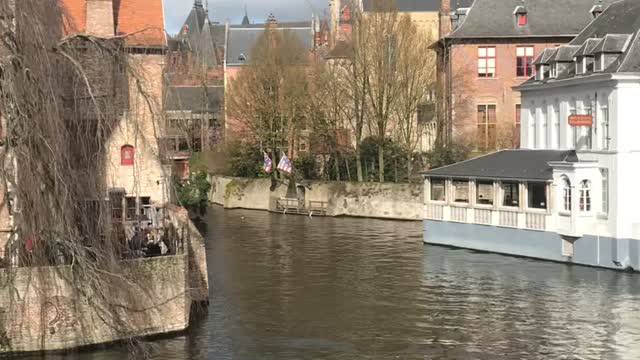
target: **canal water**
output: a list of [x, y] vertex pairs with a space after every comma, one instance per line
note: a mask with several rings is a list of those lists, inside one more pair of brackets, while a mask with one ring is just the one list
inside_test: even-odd
[[[211, 301], [208, 315], [183, 336], [143, 343], [143, 348], [154, 359], [457, 359], [640, 359], [640, 274], [630, 274], [432, 246], [421, 244], [421, 223], [345, 218], [324, 218], [211, 208], [208, 215], [207, 244]], [[126, 350], [114, 349], [71, 355], [64, 359], [121, 360], [126, 358]]]

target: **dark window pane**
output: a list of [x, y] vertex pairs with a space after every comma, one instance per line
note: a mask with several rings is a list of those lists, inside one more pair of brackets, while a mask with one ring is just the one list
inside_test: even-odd
[[546, 203], [547, 201], [546, 188], [547, 188], [545, 183], [527, 183], [528, 197], [528, 207], [535, 209], [544, 209], [548, 208]]

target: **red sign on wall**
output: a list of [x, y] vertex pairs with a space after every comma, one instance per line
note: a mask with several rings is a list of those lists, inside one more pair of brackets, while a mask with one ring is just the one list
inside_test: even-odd
[[572, 126], [592, 126], [593, 122], [593, 116], [591, 115], [576, 115], [574, 114], [569, 116], [568, 121], [569, 125]]

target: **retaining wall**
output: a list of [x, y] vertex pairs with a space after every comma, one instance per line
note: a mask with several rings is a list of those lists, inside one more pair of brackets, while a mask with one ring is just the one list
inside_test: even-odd
[[[327, 214], [331, 216], [343, 216], [370, 217], [409, 220], [422, 220], [422, 184], [368, 183], [344, 182], [304, 181], [306, 206], [311, 201], [320, 201], [327, 202]], [[212, 189], [209, 198], [212, 203], [222, 205], [226, 208], [240, 208], [275, 211], [276, 200], [287, 195], [288, 181], [278, 184], [272, 192], [270, 179], [252, 179], [211, 176]]]
[[[16, 268], [0, 270], [0, 281], [2, 286], [0, 294], [0, 353], [46, 351], [67, 349], [150, 335], [180, 331], [188, 328], [191, 303], [188, 288], [188, 260], [186, 255], [169, 256], [126, 261], [121, 262], [121, 275], [103, 275], [107, 280], [103, 288], [96, 290], [83, 283], [73, 287], [74, 275], [70, 266], [31, 268]], [[99, 296], [99, 292], [106, 294], [106, 302]]]

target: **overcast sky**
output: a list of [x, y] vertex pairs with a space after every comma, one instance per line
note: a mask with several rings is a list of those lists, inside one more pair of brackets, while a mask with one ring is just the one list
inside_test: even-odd
[[[278, 20], [286, 21], [297, 20], [311, 20], [311, 13], [317, 12], [320, 17], [328, 16], [325, 10], [328, 6], [330, 0], [209, 0], [209, 8], [210, 18], [214, 21], [218, 21], [222, 23], [229, 19], [230, 23], [239, 23], [244, 15], [244, 6], [246, 5], [251, 23], [263, 23], [270, 13], [274, 14]], [[193, 0], [164, 0], [166, 28], [170, 34], [177, 33], [193, 5]]]

